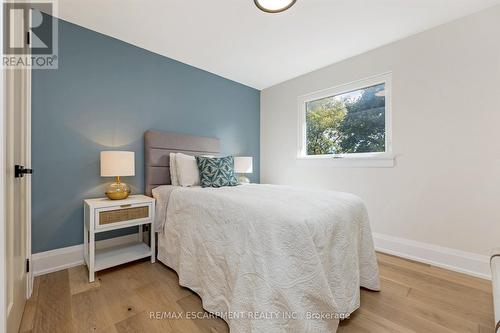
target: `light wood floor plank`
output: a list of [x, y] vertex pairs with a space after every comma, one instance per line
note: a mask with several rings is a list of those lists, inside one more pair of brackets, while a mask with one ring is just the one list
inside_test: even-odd
[[340, 333], [372, 333], [372, 331], [379, 328], [366, 327], [363, 322], [367, 320], [359, 311], [355, 311], [348, 320], [344, 320], [340, 322], [337, 332]]
[[[134, 289], [127, 288], [124, 284], [119, 282], [113, 283], [113, 279], [108, 279], [105, 281], [101, 279], [101, 286], [99, 290], [104, 296], [106, 304], [107, 310], [114, 323], [124, 320], [137, 314], [146, 311], [147, 309], [143, 300], [142, 300]], [[121, 276], [116, 279], [119, 280], [123, 277], [120, 275]]]
[[[179, 287], [177, 273], [160, 263], [153, 264], [144, 260], [96, 273], [96, 282], [92, 284], [87, 283], [87, 269], [83, 266], [77, 267], [35, 278], [34, 296], [27, 303], [21, 326], [23, 332], [127, 332], [224, 333], [229, 331], [227, 324], [219, 318], [188, 319], [185, 314], [195, 312], [203, 313], [201, 299], [187, 288]], [[484, 333], [493, 331], [493, 313], [490, 282], [384, 254], [378, 254], [381, 274], [382, 292], [374, 292], [361, 289], [361, 307], [347, 320], [340, 323], [338, 333], [376, 333], [395, 332], [399, 333], [428, 332], [448, 333], [453, 332]], [[181, 314], [179, 318], [162, 317], [161, 312]]]
[[[224, 320], [216, 317], [208, 319], [202, 317], [194, 320], [195, 323], [198, 327], [201, 332], [225, 333], [229, 333], [229, 328]], [[202, 305], [201, 299], [196, 295], [189, 295], [185, 297], [177, 301], [177, 302], [183, 310], [183, 311], [193, 313], [199, 313], [201, 317], [204, 311]]]
[[486, 326], [491, 326], [494, 321], [494, 317], [493, 313], [486, 313], [482, 311], [478, 311], [473, 306], [467, 307], [465, 298], [448, 297], [441, 295], [434, 295], [431, 293], [415, 289], [411, 289], [408, 297], [409, 299], [418, 301], [427, 305], [431, 308], [435, 308], [458, 316]]
[[483, 279], [451, 271], [441, 268], [421, 263], [382, 253], [378, 253], [378, 259], [380, 263], [385, 263], [392, 264], [396, 266], [409, 269], [419, 273], [423, 273], [443, 279], [452, 282], [466, 286], [468, 288], [472, 288], [481, 290], [487, 293], [491, 294], [492, 290], [491, 282]]
[[[168, 313], [178, 315], [176, 318], [169, 320], [170, 325], [174, 332], [191, 332], [195, 333], [199, 332], [198, 327], [194, 321], [186, 319], [186, 313], [178, 303], [177, 295], [170, 293], [169, 287], [164, 280], [162, 283], [151, 283], [138, 289], [137, 292], [147, 305], [148, 312], [161, 313], [167, 312]], [[159, 319], [153, 319], [156, 320], [164, 320], [161, 314]], [[195, 295], [193, 292], [191, 295]]]
[[495, 331], [496, 330], [492, 327], [488, 327], [483, 325], [479, 325], [479, 333], [494, 333]]
[[35, 314], [33, 329], [33, 333], [44, 333], [48, 332], [55, 333], [64, 333], [73, 331], [71, 307], [71, 296], [70, 292], [68, 271], [64, 270], [57, 272], [48, 274], [40, 277], [37, 300], [37, 308]]
[[362, 307], [378, 316], [386, 318], [395, 323], [401, 326], [406, 327], [417, 332], [440, 333], [451, 333], [453, 330], [420, 317], [410, 311], [407, 307], [402, 307], [403, 301], [395, 304], [379, 297], [381, 295], [375, 295], [373, 292], [368, 291], [362, 292], [361, 301]]
[[396, 280], [401, 281], [412, 288], [431, 291], [435, 294], [458, 295], [467, 298], [468, 302], [474, 302], [475, 305], [489, 312], [491, 309], [492, 304], [491, 293], [469, 287], [438, 277], [419, 272], [391, 264], [380, 263], [381, 276], [386, 277], [392, 280]]
[[158, 265], [153, 265], [154, 275], [157, 276], [157, 281], [165, 283], [165, 287], [169, 289], [172, 296], [175, 300], [179, 300], [194, 293], [190, 289], [183, 287], [179, 285], [179, 279], [177, 273], [173, 270], [169, 268], [161, 263], [158, 263]]
[[164, 320], [152, 320], [147, 313], [141, 312], [120, 322], [115, 325], [116, 331], [119, 333], [135, 333], [139, 332], [156, 333], [169, 333], [174, 331], [169, 324], [169, 322]]
[[72, 296], [78, 293], [87, 291], [96, 288], [100, 286], [99, 280], [94, 281], [96, 282], [90, 283], [88, 281], [88, 272], [86, 266], [81, 265], [74, 267], [68, 269], [71, 294]]
[[363, 308], [360, 308], [353, 317], [349, 319], [346, 323], [348, 325], [342, 325], [343, 327], [350, 328], [354, 322], [358, 326], [363, 328], [373, 333], [414, 333], [414, 331], [397, 324], [392, 321], [379, 316]]
[[[428, 303], [416, 301], [408, 297], [402, 298], [401, 295], [401, 288], [407, 288], [389, 280], [382, 279], [381, 280], [383, 292], [377, 298], [391, 304], [404, 307], [416, 316], [427, 320], [439, 325], [447, 327], [454, 331], [460, 332], [477, 333], [478, 331], [478, 323], [471, 321], [466, 317], [462, 317], [453, 313], [447, 312], [437, 307], [431, 307]], [[409, 288], [407, 295], [412, 291]]]
[[455, 309], [459, 315], [468, 316], [472, 315], [476, 319], [483, 323], [489, 322], [492, 318], [493, 307], [491, 294], [473, 288], [469, 288], [440, 278], [430, 276], [398, 267], [393, 265], [381, 264], [380, 267], [381, 277], [395, 282], [399, 282], [410, 287], [411, 298], [415, 297], [419, 299], [431, 299], [442, 303], [446, 303]]
[[40, 279], [35, 279], [33, 285], [32, 296], [27, 302], [24, 311], [19, 331], [23, 333], [31, 332], [33, 330], [35, 318], [36, 313], [38, 304], [37, 305]]
[[72, 316], [74, 332], [100, 332], [104, 333], [114, 327], [114, 321], [108, 309], [106, 301], [103, 294], [98, 290], [94, 288], [84, 292], [77, 293], [71, 297], [72, 307]]

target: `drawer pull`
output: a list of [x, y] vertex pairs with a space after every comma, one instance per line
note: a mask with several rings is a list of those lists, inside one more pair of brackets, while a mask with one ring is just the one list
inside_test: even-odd
[[133, 205], [131, 204], [123, 204], [125, 205], [120, 205], [121, 208], [125, 208], [130, 207]]

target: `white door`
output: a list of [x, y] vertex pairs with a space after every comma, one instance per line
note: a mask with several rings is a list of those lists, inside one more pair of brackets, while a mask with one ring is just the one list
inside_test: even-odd
[[4, 74], [5, 90], [4, 94], [6, 117], [6, 149], [5, 200], [6, 222], [6, 302], [7, 332], [18, 332], [24, 309], [25, 303], [29, 293], [31, 279], [27, 272], [29, 255], [28, 248], [29, 243], [27, 238], [30, 220], [30, 170], [22, 169], [29, 162], [30, 118], [29, 92], [30, 88], [30, 71], [25, 69], [5, 69]]

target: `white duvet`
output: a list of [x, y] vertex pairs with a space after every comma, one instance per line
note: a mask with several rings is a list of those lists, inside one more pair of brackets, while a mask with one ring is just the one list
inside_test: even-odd
[[158, 200], [157, 207], [160, 230], [158, 259], [178, 272], [181, 285], [188, 287], [200, 295], [205, 309], [224, 318], [233, 332], [335, 332], [340, 318], [355, 311], [360, 306], [360, 286], [373, 290], [380, 290], [378, 268], [367, 213], [363, 202], [356, 196], [345, 193], [301, 189], [284, 186], [250, 184], [216, 189], [208, 188], [186, 188], [166, 186], [155, 189], [154, 193]]

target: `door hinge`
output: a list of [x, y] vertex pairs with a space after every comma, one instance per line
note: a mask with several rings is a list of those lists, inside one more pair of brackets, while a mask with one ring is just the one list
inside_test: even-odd
[[30, 271], [30, 260], [28, 259], [26, 259], [26, 273], [29, 273]]

